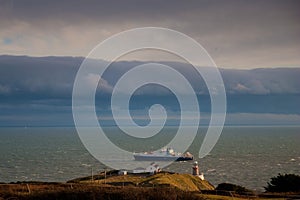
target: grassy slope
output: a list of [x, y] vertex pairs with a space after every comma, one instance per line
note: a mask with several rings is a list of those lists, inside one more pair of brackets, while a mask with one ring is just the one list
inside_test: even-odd
[[[124, 185], [129, 186], [154, 187], [173, 187], [185, 191], [214, 190], [214, 186], [205, 180], [203, 181], [199, 178], [189, 174], [183, 174], [159, 173], [151, 176], [141, 175], [135, 175], [117, 176], [115, 175], [111, 176], [107, 176], [107, 178], [101, 177], [97, 177], [99, 178], [93, 182], [100, 185], [105, 184], [105, 183], [109, 185], [120, 186]], [[79, 180], [77, 178], [76, 182], [83, 183], [91, 183], [91, 179], [84, 178], [84, 179]]]

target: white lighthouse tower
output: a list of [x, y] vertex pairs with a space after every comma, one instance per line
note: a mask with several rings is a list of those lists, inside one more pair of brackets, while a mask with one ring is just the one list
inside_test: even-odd
[[192, 168], [192, 173], [194, 176], [198, 176], [201, 180], [204, 180], [204, 177], [203, 173], [199, 174], [199, 168], [198, 163], [199, 162], [195, 161]]
[[199, 162], [195, 161], [192, 168], [193, 171], [192, 172], [193, 175], [198, 176], [199, 176], [199, 170], [198, 163]]

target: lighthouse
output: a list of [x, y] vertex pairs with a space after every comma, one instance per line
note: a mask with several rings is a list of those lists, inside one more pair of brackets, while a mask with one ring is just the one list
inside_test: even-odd
[[192, 172], [193, 175], [198, 176], [199, 176], [199, 170], [198, 163], [199, 162], [195, 161], [192, 168], [193, 171]]
[[198, 177], [202, 180], [204, 180], [204, 174], [203, 173], [199, 174], [199, 168], [198, 163], [199, 162], [195, 161], [192, 168], [192, 173], [193, 175]]

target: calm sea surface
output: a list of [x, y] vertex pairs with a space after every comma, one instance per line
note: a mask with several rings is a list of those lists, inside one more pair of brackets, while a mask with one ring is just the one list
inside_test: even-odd
[[[228, 182], [245, 186], [250, 189], [258, 190], [262, 191], [267, 182], [271, 177], [275, 176], [279, 173], [291, 173], [300, 174], [300, 127], [225, 127], [219, 140], [211, 153], [207, 156], [201, 159], [196, 159], [199, 161], [201, 170], [204, 174], [206, 179], [215, 185], [224, 182]], [[0, 128], [0, 182], [5, 182], [28, 181], [34, 180], [39, 181], [66, 181], [78, 177], [90, 175], [92, 170], [95, 173], [104, 169], [104, 165], [92, 157], [84, 147], [81, 142], [74, 128], [69, 128], [37, 127], [35, 128]], [[182, 173], [191, 173], [191, 168], [192, 162], [176, 162], [164, 169]], [[189, 150], [196, 156], [199, 150], [201, 138], [201, 134], [205, 133], [205, 128], [201, 128], [198, 133], [199, 137], [190, 147]], [[167, 141], [174, 131], [172, 127], [164, 129]], [[119, 131], [115, 128], [109, 128], [112, 137], [121, 138], [117, 135], [113, 135]], [[133, 140], [131, 148], [138, 149], [144, 144], [135, 144]], [[163, 134], [158, 140], [163, 143]]]

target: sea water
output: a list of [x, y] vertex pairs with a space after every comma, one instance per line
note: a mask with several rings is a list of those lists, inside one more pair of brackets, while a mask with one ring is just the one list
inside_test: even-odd
[[[203, 172], [206, 179], [216, 186], [217, 184], [225, 182], [241, 185], [254, 190], [263, 191], [263, 187], [266, 186], [271, 177], [276, 176], [280, 173], [291, 173], [300, 174], [300, 127], [280, 127], [228, 126], [223, 129], [222, 134], [214, 148], [208, 155], [201, 159], [197, 157], [202, 140], [206, 132], [206, 127], [201, 127], [198, 132], [199, 135], [191, 145], [188, 150], [193, 153], [199, 163], [200, 171]], [[33, 181], [55, 181], [63, 182], [75, 178], [94, 174], [107, 168], [102, 164], [90, 155], [81, 142], [74, 127], [6, 127], [0, 129], [0, 182]], [[183, 173], [191, 173], [192, 162], [176, 162], [164, 168], [166, 170]], [[173, 127], [168, 127], [163, 130], [162, 135], [159, 140], [160, 145], [164, 145], [164, 134], [167, 142], [177, 130]], [[119, 130], [114, 127], [108, 127], [111, 137], [122, 144], [122, 138], [118, 134]], [[140, 142], [132, 141], [131, 150], [140, 150], [144, 145]], [[113, 157], [108, 150], [106, 154]]]

